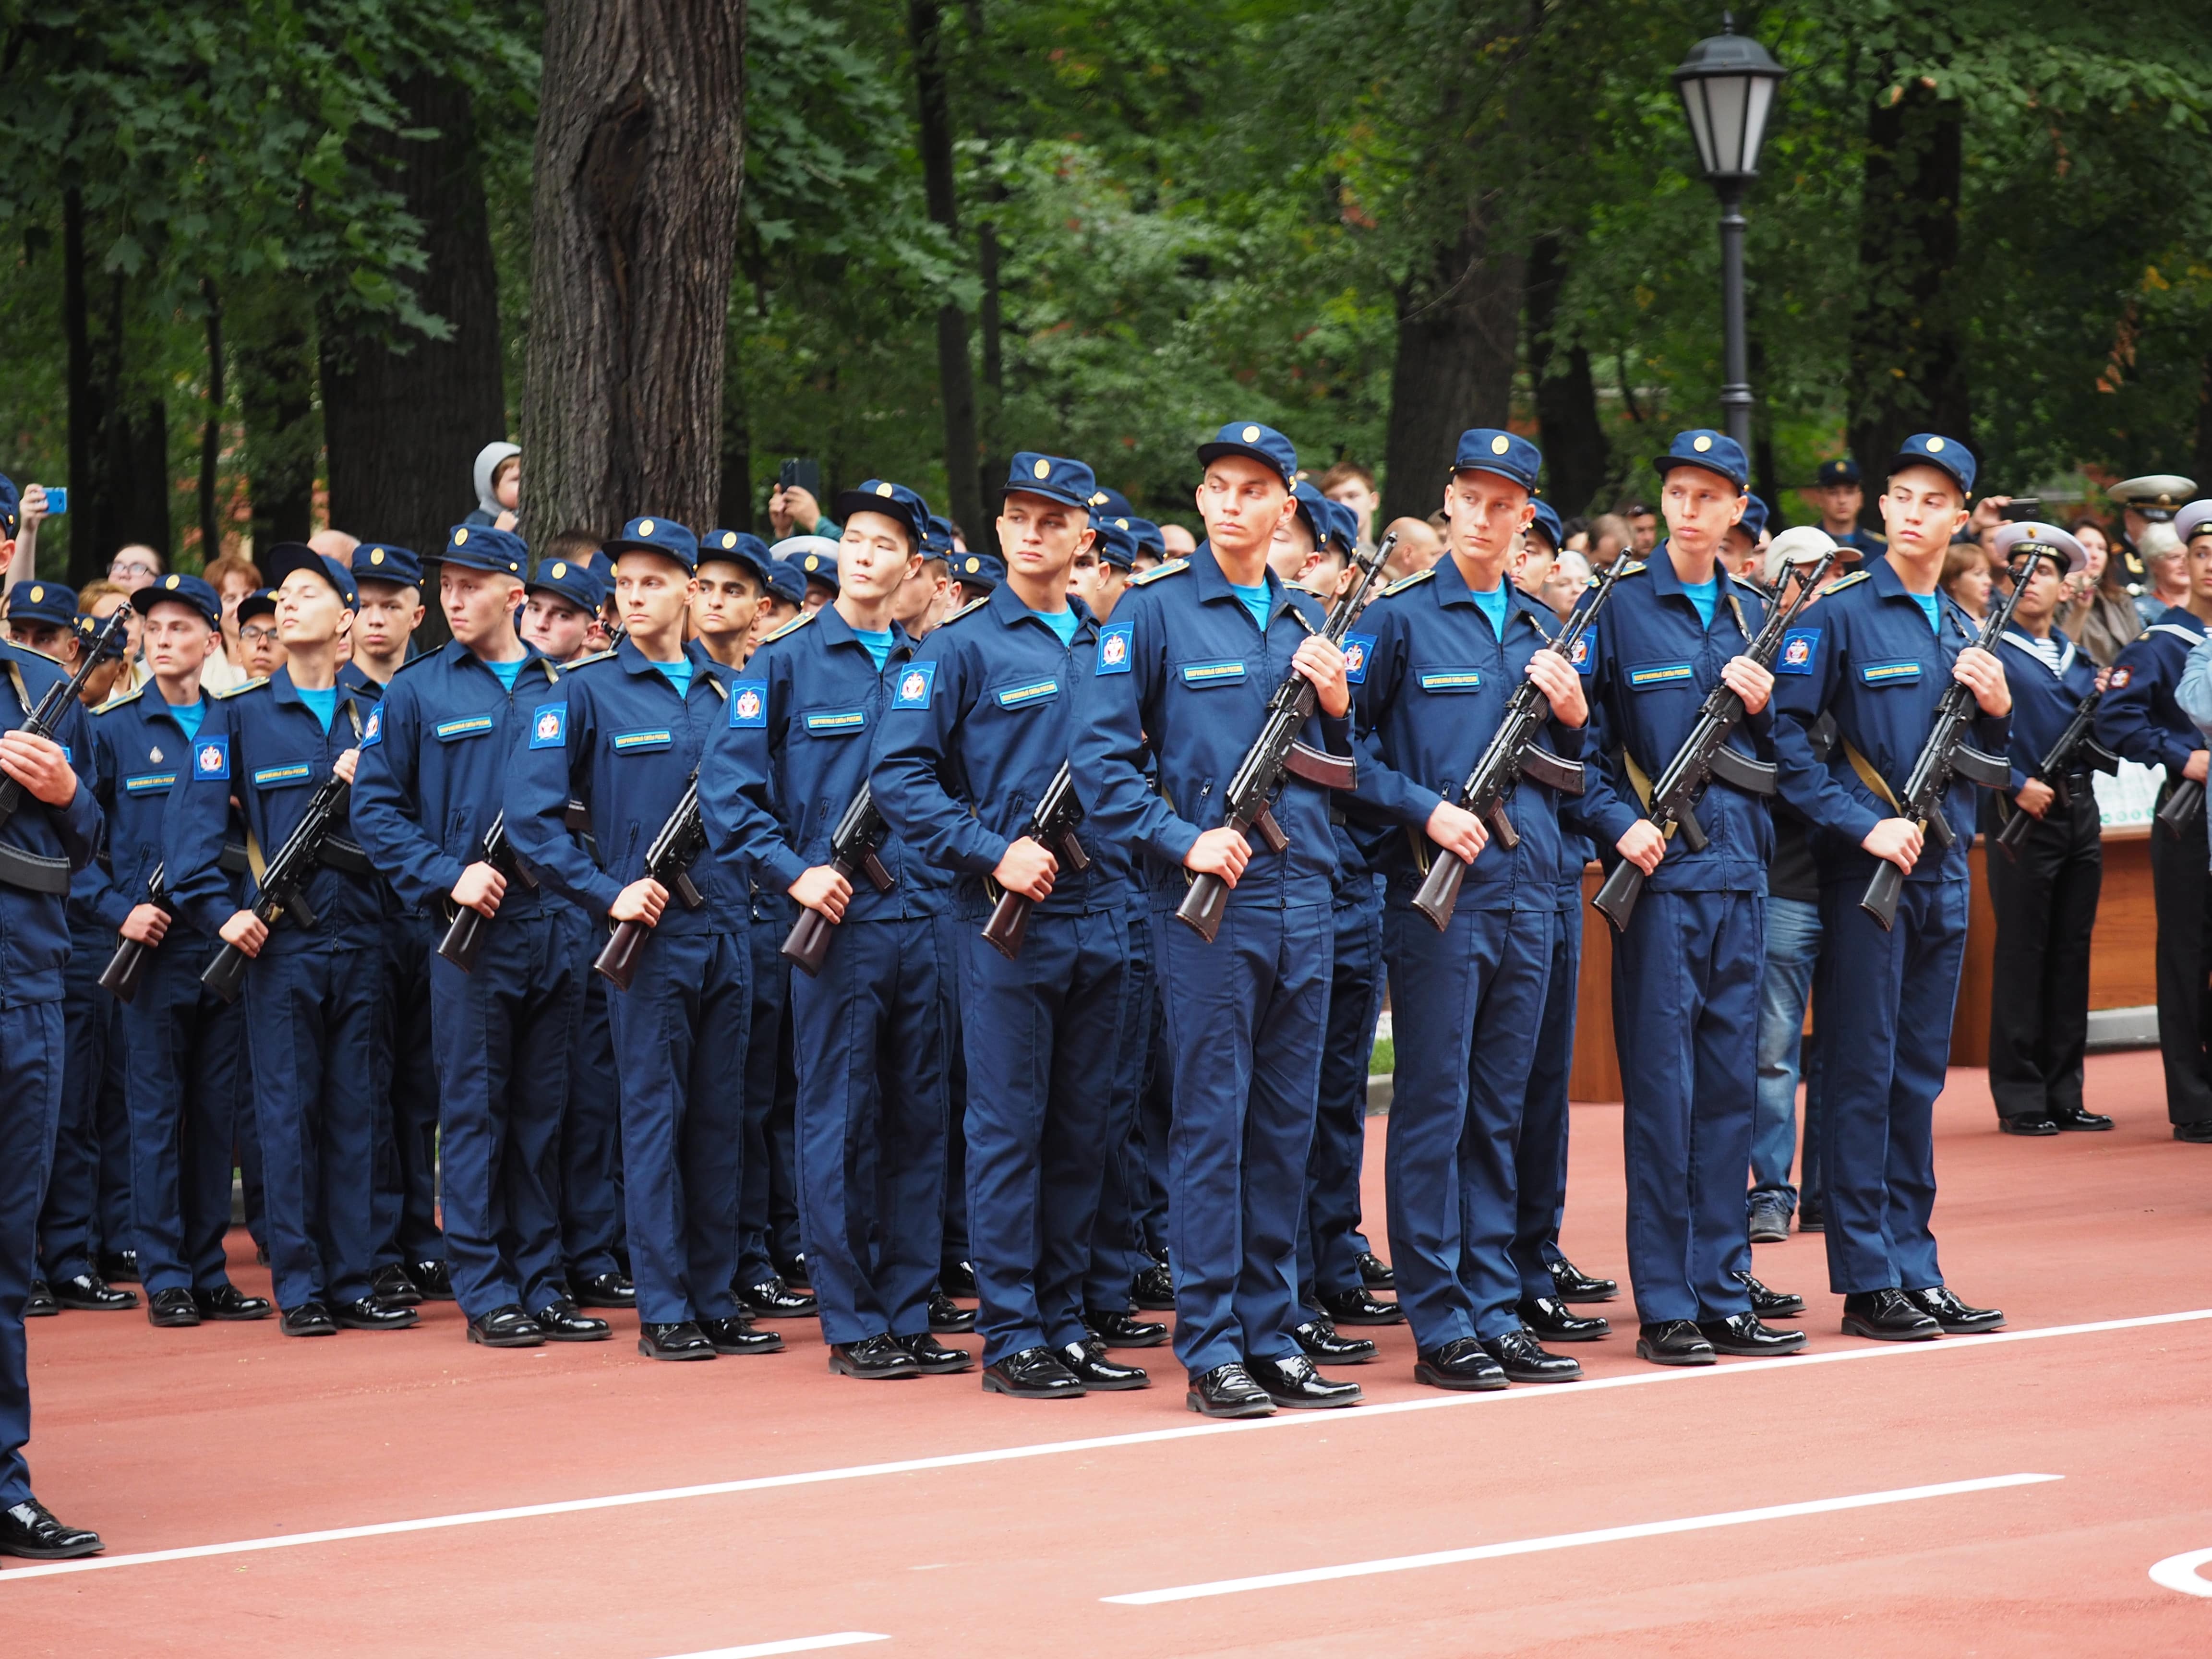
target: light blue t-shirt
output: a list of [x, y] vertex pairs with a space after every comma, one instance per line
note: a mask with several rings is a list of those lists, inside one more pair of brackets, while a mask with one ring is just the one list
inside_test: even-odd
[[1937, 595], [1913, 593], [1911, 597], [1927, 616], [1932, 631], [1940, 636], [1941, 607], [1940, 599]]
[[520, 670], [526, 659], [526, 656], [506, 661], [486, 661], [485, 665], [490, 669], [499, 679], [504, 690], [511, 695], [514, 690]]
[[326, 735], [331, 731], [333, 721], [338, 690], [334, 687], [319, 690], [295, 687], [297, 696], [316, 717]]
[[648, 661], [666, 678], [681, 698], [688, 698], [688, 690], [692, 678], [693, 665], [688, 658], [682, 658], [672, 662]]
[[892, 642], [892, 631], [888, 629], [878, 630], [865, 630], [855, 628], [852, 630], [855, 637], [867, 651], [876, 668], [880, 671], [886, 662]]
[[186, 705], [168, 705], [167, 711], [183, 729], [188, 740], [195, 740], [204, 721], [205, 710], [204, 701], [197, 701]]
[[1501, 580], [1497, 586], [1488, 591], [1470, 590], [1471, 596], [1492, 628], [1494, 635], [1502, 641], [1507, 609], [1507, 599], [1504, 582]]
[[1054, 611], [1038, 611], [1032, 609], [1031, 612], [1049, 627], [1064, 646], [1069, 645], [1079, 623], [1071, 606]]
[[1710, 629], [1717, 605], [1717, 576], [1700, 583], [1681, 582], [1682, 591], [1691, 600], [1699, 617], [1702, 628]]
[[1263, 635], [1268, 626], [1270, 610], [1267, 585], [1263, 582], [1258, 585], [1249, 586], [1230, 583], [1232, 591], [1250, 613]]

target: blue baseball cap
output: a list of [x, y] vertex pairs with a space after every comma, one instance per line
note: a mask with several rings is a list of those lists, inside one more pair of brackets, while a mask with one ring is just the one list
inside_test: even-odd
[[131, 593], [131, 605], [143, 615], [149, 614], [153, 605], [167, 600], [184, 604], [203, 617], [211, 629], [221, 627], [222, 603], [214, 587], [201, 576], [173, 572]]
[[1755, 543], [1764, 529], [1769, 514], [1768, 506], [1758, 495], [1747, 493], [1745, 508], [1740, 520], [1733, 528], [1741, 531]]
[[1285, 436], [1270, 428], [1254, 422], [1233, 422], [1223, 426], [1212, 441], [1199, 445], [1196, 454], [1202, 465], [1224, 455], [1236, 454], [1253, 459], [1279, 473], [1287, 487], [1295, 480], [1298, 469], [1295, 447]]
[[1528, 530], [1545, 537], [1555, 556], [1560, 550], [1564, 541], [1563, 526], [1558, 514], [1549, 502], [1540, 500], [1534, 502], [1534, 516]]
[[921, 552], [928, 537], [930, 513], [926, 499], [909, 487], [888, 481], [871, 478], [864, 481], [858, 489], [839, 493], [833, 506], [838, 521], [848, 523], [854, 513], [868, 512], [886, 516], [899, 523], [907, 534], [909, 551]]
[[349, 610], [358, 610], [359, 599], [357, 585], [349, 569], [336, 560], [321, 554], [304, 543], [278, 543], [271, 550], [263, 568], [271, 592], [281, 588], [289, 574], [306, 569], [325, 580], [336, 590]]
[[605, 599], [609, 586], [593, 562], [568, 560], [541, 561], [534, 575], [525, 582], [526, 591], [541, 591], [553, 594], [590, 613], [597, 614]]
[[1311, 483], [1300, 479], [1293, 487], [1292, 494], [1296, 506], [1296, 516], [1304, 523], [1316, 547], [1319, 549], [1327, 540], [1330, 531], [1333, 506]]
[[1006, 574], [1004, 562], [998, 555], [977, 550], [954, 555], [951, 563], [951, 576], [968, 592], [980, 592], [997, 587], [1005, 581]]
[[30, 621], [51, 625], [74, 626], [79, 615], [75, 591], [61, 582], [33, 580], [14, 587], [9, 597], [9, 620]]
[[511, 531], [466, 525], [452, 527], [440, 561], [445, 564], [524, 579], [529, 571], [528, 549], [521, 536]]
[[701, 543], [700, 559], [701, 563], [716, 560], [734, 562], [750, 569], [764, 586], [768, 582], [770, 566], [774, 562], [767, 544], [755, 534], [721, 528], [711, 529]]
[[1094, 518], [1103, 516], [1133, 519], [1136, 516], [1131, 503], [1123, 492], [1101, 484], [1091, 498]]
[[20, 524], [20, 493], [13, 480], [0, 473], [0, 538], [13, 538], [17, 533]]
[[1819, 488], [1857, 483], [1861, 481], [1860, 470], [1855, 459], [1844, 456], [1820, 462], [1816, 473], [1816, 481]]
[[1452, 465], [1452, 471], [1478, 471], [1493, 473], [1534, 492], [1542, 464], [1541, 453], [1534, 443], [1507, 430], [1477, 427], [1462, 434]]
[[[368, 543], [356, 548], [352, 562], [356, 581], [381, 580], [402, 586], [422, 586], [423, 572], [422, 560], [412, 550], [389, 544]], [[505, 533], [485, 531], [478, 534]]]
[[822, 583], [834, 592], [841, 592], [839, 560], [836, 551], [807, 550], [786, 562], [799, 571], [803, 584], [809, 581]]
[[653, 552], [678, 561], [689, 572], [696, 572], [698, 561], [698, 544], [696, 536], [685, 526], [667, 518], [647, 515], [629, 520], [619, 535], [605, 544], [604, 551], [618, 561], [620, 553], [626, 550]]
[[1017, 452], [1012, 458], [1003, 494], [1026, 493], [1088, 510], [1092, 508], [1098, 488], [1092, 470], [1083, 462], [1032, 452]]
[[1139, 555], [1147, 553], [1164, 561], [1168, 557], [1163, 534], [1158, 524], [1153, 521], [1132, 515], [1127, 519], [1128, 528], [1135, 542], [1136, 550]]
[[276, 607], [274, 588], [264, 586], [252, 591], [240, 600], [236, 612], [237, 619], [241, 625], [251, 617], [256, 616], [274, 616]]
[[1096, 524], [1095, 550], [1102, 563], [1122, 570], [1131, 569], [1137, 548], [1137, 540], [1132, 526], [1133, 521], [1125, 514], [1103, 518]]
[[768, 580], [769, 592], [777, 599], [795, 605], [803, 603], [805, 592], [805, 577], [793, 561], [772, 561]]
[[1662, 477], [1677, 466], [1687, 465], [1705, 469], [1729, 480], [1741, 493], [1748, 478], [1748, 465], [1742, 447], [1729, 436], [1709, 428], [1693, 428], [1676, 434], [1667, 454], [1654, 459], [1653, 466]]
[[1953, 476], [1965, 495], [1971, 496], [1978, 471], [1976, 458], [1962, 442], [1940, 434], [1923, 433], [1906, 437], [1889, 465], [1891, 476], [1911, 465], [1932, 465]]
[[927, 521], [928, 527], [921, 550], [925, 557], [950, 561], [955, 555], [954, 528], [950, 520], [938, 514], [931, 514]]

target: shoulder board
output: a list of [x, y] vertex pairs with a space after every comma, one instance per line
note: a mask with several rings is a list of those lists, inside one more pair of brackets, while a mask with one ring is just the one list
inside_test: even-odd
[[1159, 580], [1187, 570], [1189, 567], [1189, 560], [1179, 557], [1164, 562], [1152, 569], [1131, 578], [1128, 586], [1141, 586]]
[[1831, 584], [1826, 591], [1826, 594], [1831, 594], [1869, 580], [1869, 573], [1861, 570], [1841, 578]]
[[939, 627], [949, 625], [981, 609], [988, 604], [990, 596], [987, 595], [974, 600], [945, 617]]
[[210, 694], [218, 700], [228, 700], [248, 691], [270, 684], [270, 677], [261, 676], [253, 678], [233, 688]]
[[1632, 560], [1623, 568], [1621, 574], [1624, 577], [1638, 575], [1646, 573], [1650, 567], [1648, 562], [1640, 560]]
[[422, 664], [428, 662], [442, 654], [440, 651], [426, 651], [404, 660], [394, 672], [393, 678]]
[[561, 672], [573, 672], [585, 666], [613, 658], [617, 653], [614, 648], [611, 647], [605, 650], [587, 654], [574, 659], [562, 666]]
[[814, 621], [816, 613], [811, 611], [803, 613], [763, 639], [761, 644], [769, 643], [792, 634]]
[[96, 707], [93, 711], [96, 714], [103, 714], [131, 703], [140, 697], [146, 687], [143, 684], [129, 690], [115, 695]]
[[1392, 596], [1412, 588], [1432, 578], [1435, 573], [1432, 567], [1402, 578], [1387, 586], [1383, 591], [1384, 596]]

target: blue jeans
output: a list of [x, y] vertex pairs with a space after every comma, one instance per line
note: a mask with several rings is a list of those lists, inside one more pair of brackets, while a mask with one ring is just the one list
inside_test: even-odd
[[1770, 896], [1767, 901], [1765, 947], [1757, 1042], [1757, 1090], [1751, 1160], [1752, 1196], [1771, 1195], [1781, 1198], [1794, 1213], [1798, 1193], [1790, 1181], [1796, 1146], [1796, 1102], [1803, 1018], [1822, 935], [1819, 905]]

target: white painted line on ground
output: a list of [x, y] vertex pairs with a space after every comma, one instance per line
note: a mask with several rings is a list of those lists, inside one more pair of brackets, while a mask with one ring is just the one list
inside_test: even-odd
[[2212, 1583], [2199, 1575], [2198, 1569], [2212, 1559], [2212, 1547], [2168, 1557], [2154, 1564], [2149, 1570], [2148, 1575], [2154, 1582], [2167, 1589], [2200, 1598], [2212, 1598]]
[[884, 1634], [861, 1632], [846, 1632], [708, 1650], [673, 1657], [677, 1659], [768, 1659], [768, 1656], [845, 1647], [891, 1639]]
[[1496, 1559], [1910, 1502], [2056, 1481], [2064, 1477], [2042, 1474], [2016, 1474], [1513, 1540], [1463, 1548], [1212, 1582], [1101, 1597], [1102, 1601], [1126, 1605], [1152, 1605]]
[[1563, 1386], [1515, 1389], [1486, 1395], [1449, 1394], [1329, 1412], [1291, 1412], [1265, 1419], [1203, 1422], [1185, 1426], [1036, 1443], [383, 1522], [69, 1561], [0, 1567], [0, 1586], [41, 1577], [726, 1495], [955, 1468], [1234, 1434], [1291, 1431], [1323, 1425], [1340, 1429], [1408, 1413], [1474, 1408], [1496, 1409], [1546, 1401], [1565, 1401], [1620, 1389], [1710, 1382], [1726, 1378], [1787, 1376], [1826, 1364], [1985, 1352], [2008, 1344], [2157, 1328], [2212, 1320], [2212, 1307], [2193, 1310], [1907, 1344], [1887, 1344], [1696, 1369], [1658, 1368]]

